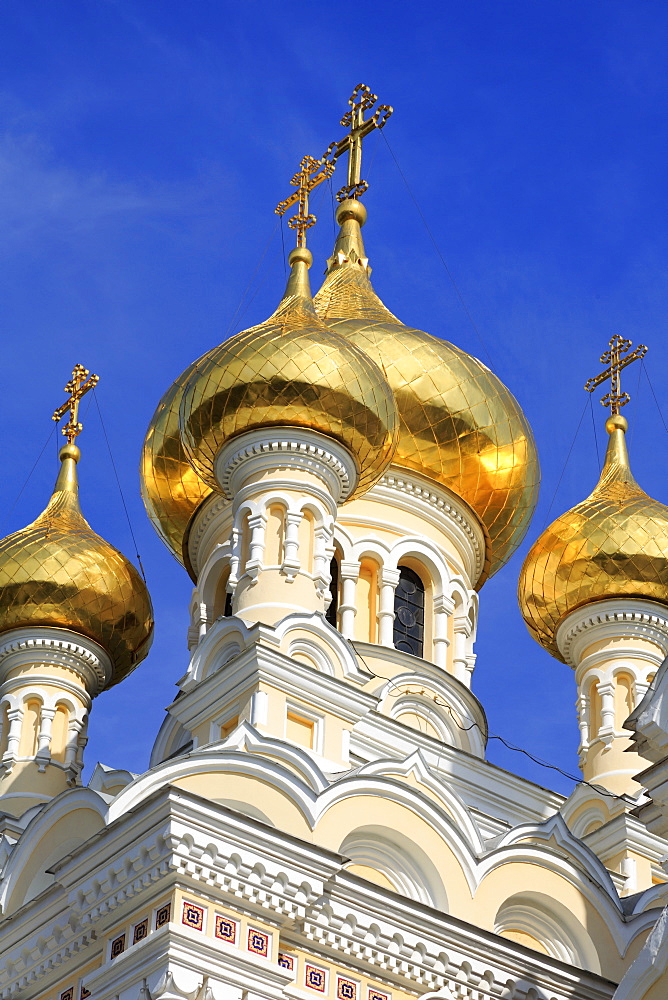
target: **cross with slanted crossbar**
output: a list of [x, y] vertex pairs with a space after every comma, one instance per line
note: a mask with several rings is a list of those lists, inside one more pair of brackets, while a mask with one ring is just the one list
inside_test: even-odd
[[336, 194], [339, 202], [349, 198], [358, 198], [368, 189], [368, 183], [361, 178], [362, 141], [373, 129], [382, 129], [394, 111], [390, 105], [379, 105], [371, 118], [365, 119], [364, 112], [372, 108], [378, 100], [377, 95], [373, 94], [368, 86], [360, 84], [354, 90], [348, 102], [351, 108], [341, 119], [341, 125], [351, 130], [342, 140], [331, 143], [324, 155], [324, 159], [331, 157], [334, 162], [345, 152], [349, 152], [347, 185]]
[[55, 410], [52, 419], [57, 423], [68, 410], [69, 412], [69, 421], [62, 429], [62, 434], [67, 437], [68, 444], [72, 444], [82, 429], [82, 425], [78, 420], [78, 411], [80, 401], [85, 394], [96, 386], [99, 381], [99, 376], [94, 374], [90, 376], [90, 372], [78, 363], [73, 370], [71, 379], [65, 387], [64, 391], [69, 394], [69, 399]]
[[633, 342], [618, 335], [614, 335], [609, 342], [610, 348], [600, 358], [600, 362], [609, 366], [598, 375], [588, 380], [584, 387], [586, 391], [593, 392], [596, 387], [610, 377], [611, 389], [601, 400], [602, 405], [610, 407], [612, 415], [618, 415], [620, 409], [630, 401], [630, 395], [626, 392], [621, 392], [620, 374], [623, 369], [634, 361], [641, 359], [647, 354], [647, 346], [639, 345], [631, 354], [627, 354]]
[[298, 213], [289, 219], [288, 224], [290, 228], [297, 230], [297, 248], [303, 248], [306, 244], [306, 230], [315, 224], [317, 218], [309, 213], [308, 202], [309, 194], [314, 188], [333, 174], [335, 167], [334, 161], [318, 160], [308, 154], [302, 158], [299, 170], [289, 182], [298, 189], [289, 198], [279, 203], [274, 212], [281, 216], [293, 205], [298, 203]]

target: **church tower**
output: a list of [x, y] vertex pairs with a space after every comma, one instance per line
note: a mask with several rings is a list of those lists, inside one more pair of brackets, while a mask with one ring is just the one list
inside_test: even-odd
[[147, 654], [152, 638], [153, 623], [151, 604], [146, 586], [129, 560], [90, 528], [79, 507], [77, 467], [81, 454], [75, 442], [83, 426], [78, 421], [78, 406], [83, 395], [97, 384], [98, 378], [78, 364], [66, 389], [70, 398], [53, 414], [56, 421], [69, 412], [69, 421], [62, 431], [68, 440], [59, 453], [61, 466], [49, 504], [33, 523], [0, 541], [0, 810], [17, 817], [79, 782], [89, 714], [94, 696], [126, 677]]
[[605, 427], [609, 437], [605, 461], [598, 484], [588, 498], [555, 520], [536, 541], [523, 565], [519, 583], [519, 603], [531, 635], [553, 655], [574, 668], [578, 690], [578, 711], [581, 737], [580, 758], [584, 779], [618, 795], [637, 794], [639, 787], [633, 779], [646, 763], [631, 751], [630, 735], [623, 725], [644, 694], [668, 652], [668, 508], [648, 496], [636, 482], [630, 468], [626, 439], [628, 423], [619, 410], [630, 398], [618, 387], [621, 368], [644, 355], [646, 347], [629, 353], [630, 343], [615, 335], [601, 360], [610, 366], [601, 376], [586, 383], [590, 392], [607, 377], [613, 377], [612, 389], [602, 402], [612, 408]]

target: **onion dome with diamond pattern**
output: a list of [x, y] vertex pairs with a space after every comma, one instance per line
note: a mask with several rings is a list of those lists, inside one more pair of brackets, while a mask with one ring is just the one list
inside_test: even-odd
[[150, 422], [143, 448], [140, 466], [141, 495], [151, 523], [162, 540], [182, 564], [188, 565], [184, 550], [189, 525], [194, 514], [202, 502], [214, 491], [201, 480], [188, 461], [181, 440], [179, 428], [179, 409], [184, 388], [195, 368], [204, 358], [191, 364], [172, 385], [162, 398]]
[[573, 610], [595, 601], [617, 597], [636, 597], [668, 604], [668, 507], [650, 498], [636, 482], [630, 469], [625, 438], [627, 423], [624, 417], [616, 415], [607, 419], [606, 428], [610, 435], [605, 462], [598, 484], [588, 498], [555, 520], [536, 541], [526, 558], [520, 576], [518, 594], [521, 611], [532, 637], [554, 656], [562, 660], [555, 639], [560, 622]]
[[398, 420], [393, 394], [379, 367], [357, 347], [327, 327], [316, 315], [307, 278], [312, 256], [305, 248], [292, 250], [289, 258], [291, 273], [284, 296], [274, 314], [267, 321], [227, 340], [198, 363], [183, 393], [180, 412], [181, 439], [187, 456], [201, 480], [219, 491], [214, 474], [214, 462], [223, 445], [235, 436], [255, 428], [280, 426], [310, 429], [342, 443], [356, 460], [359, 478], [351, 496], [363, 495], [382, 475], [392, 459], [395, 450]]
[[517, 401], [503, 383], [481, 362], [446, 341], [403, 324], [385, 306], [372, 288], [360, 228], [366, 220], [366, 210], [359, 201], [346, 200], [338, 206], [337, 221], [341, 227], [323, 284], [314, 301], [319, 316], [332, 329], [352, 342], [381, 367], [394, 393], [400, 419], [399, 441], [393, 463], [440, 483], [462, 498], [475, 513], [488, 534], [490, 573], [497, 571], [508, 559], [526, 534], [537, 499], [539, 468], [532, 431]]
[[75, 444], [67, 444], [60, 450], [61, 467], [49, 505], [33, 523], [0, 541], [0, 632], [21, 628], [44, 626], [66, 629], [93, 639], [108, 653], [113, 665], [108, 687], [121, 681], [147, 654], [153, 635], [152, 607], [147, 588], [135, 568], [120, 552], [94, 532], [83, 517], [79, 504], [76, 465], [81, 454]]

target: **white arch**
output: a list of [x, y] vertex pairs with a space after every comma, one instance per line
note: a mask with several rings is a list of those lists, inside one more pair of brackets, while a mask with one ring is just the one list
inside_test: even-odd
[[586, 929], [564, 904], [542, 892], [529, 890], [511, 895], [500, 907], [495, 917], [494, 932], [501, 935], [508, 931], [519, 930], [538, 940], [552, 957], [572, 965], [600, 974], [601, 968], [597, 950]]
[[447, 912], [448, 902], [445, 886], [433, 862], [420, 846], [400, 832], [378, 825], [371, 824], [360, 827], [348, 833], [338, 848], [339, 853], [349, 858], [352, 863], [369, 867], [385, 875], [398, 891], [410, 898]]

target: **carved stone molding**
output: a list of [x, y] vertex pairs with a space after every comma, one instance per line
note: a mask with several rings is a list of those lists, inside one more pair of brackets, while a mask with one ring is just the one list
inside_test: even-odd
[[557, 629], [556, 641], [560, 651], [567, 663], [573, 667], [578, 667], [586, 647], [595, 641], [607, 639], [644, 639], [654, 644], [661, 652], [657, 654], [657, 667], [668, 654], [668, 609], [658, 603], [628, 598], [612, 598], [605, 601], [596, 602], [575, 610], [564, 619]]
[[251, 473], [283, 467], [312, 472], [323, 482], [337, 504], [344, 501], [356, 486], [358, 475], [355, 462], [351, 454], [339, 443], [316, 432], [298, 428], [260, 428], [233, 439], [222, 448], [216, 460], [216, 473], [219, 484], [226, 497], [231, 498], [237, 494], [245, 478]]
[[9, 672], [17, 667], [44, 664], [58, 665], [72, 671], [81, 678], [89, 694], [93, 696], [104, 688], [112, 677], [112, 666], [110, 658], [103, 648], [87, 637], [61, 629], [44, 626], [35, 626], [31, 628], [14, 629], [4, 634], [0, 643], [0, 685], [5, 681]]
[[411, 510], [422, 507], [427, 509], [436, 516], [442, 528], [445, 521], [455, 533], [460, 544], [464, 542], [471, 553], [473, 564], [472, 577], [474, 584], [482, 573], [485, 565], [486, 551], [486, 542], [483, 528], [471, 511], [467, 510], [463, 504], [458, 504], [455, 497], [439, 489], [433, 484], [428, 485], [417, 476], [413, 477], [406, 470], [390, 469], [371, 490], [370, 495], [377, 494], [381, 499], [385, 491], [403, 498]]

